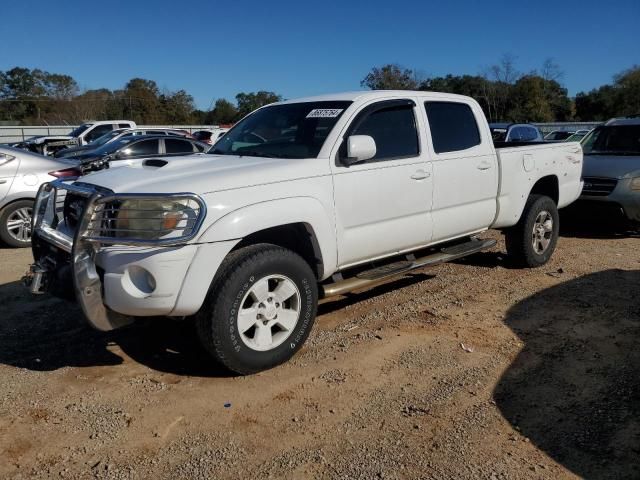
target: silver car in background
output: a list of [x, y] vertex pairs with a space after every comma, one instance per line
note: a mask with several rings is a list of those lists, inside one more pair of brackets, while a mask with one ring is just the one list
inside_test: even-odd
[[591, 131], [581, 142], [584, 154], [583, 175], [584, 185], [580, 200], [582, 204], [589, 203], [592, 211], [596, 208], [612, 214], [620, 214], [634, 222], [640, 222], [640, 117], [628, 117], [630, 118], [612, 119]]
[[0, 240], [6, 245], [13, 247], [29, 247], [31, 240], [31, 218], [34, 199], [41, 184], [45, 182], [49, 182], [59, 178], [76, 177], [80, 175], [80, 171], [76, 168], [77, 162], [71, 160], [55, 159], [20, 149], [0, 146]]

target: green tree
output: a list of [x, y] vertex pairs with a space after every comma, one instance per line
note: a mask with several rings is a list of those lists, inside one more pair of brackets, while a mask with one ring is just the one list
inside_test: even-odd
[[640, 66], [635, 66], [614, 76], [614, 84], [617, 90], [616, 95], [617, 97], [616, 106], [617, 104], [616, 115], [625, 115], [640, 114]]
[[364, 78], [359, 85], [366, 87], [372, 90], [417, 90], [420, 84], [418, 76], [413, 70], [402, 67], [396, 64], [388, 64], [381, 67], [374, 67]]
[[236, 95], [238, 117], [241, 118], [255, 110], [265, 105], [276, 102], [281, 101], [282, 97], [274, 92], [266, 91], [260, 91], [247, 93], [241, 92]]
[[233, 123], [237, 120], [239, 115], [236, 107], [229, 101], [223, 98], [216, 100], [214, 108], [207, 114], [205, 122], [212, 125], [228, 124]]
[[640, 113], [640, 66], [634, 66], [614, 76], [614, 83], [601, 86], [586, 93], [582, 92], [578, 93], [575, 100], [576, 117], [582, 121], [603, 120], [618, 116], [623, 116]]
[[161, 107], [159, 89], [155, 81], [139, 78], [135, 78], [128, 81], [121, 94], [121, 99], [129, 118], [140, 124], [158, 124], [165, 120]]
[[193, 114], [195, 109], [193, 97], [184, 90], [180, 90], [176, 92], [169, 92], [161, 95], [160, 100], [161, 107], [164, 115], [165, 121], [169, 123], [186, 124], [193, 122]]

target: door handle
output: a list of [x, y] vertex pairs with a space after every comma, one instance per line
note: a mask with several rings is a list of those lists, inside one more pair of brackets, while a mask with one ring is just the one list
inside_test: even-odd
[[490, 162], [483, 161], [477, 165], [477, 168], [480, 170], [485, 170], [490, 169], [492, 165], [491, 164]]
[[0, 184], [4, 184], [8, 182], [7, 181], [6, 179], [0, 179]]
[[411, 175], [411, 179], [418, 180], [426, 179], [426, 178], [430, 177], [430, 173], [424, 170], [420, 169]]

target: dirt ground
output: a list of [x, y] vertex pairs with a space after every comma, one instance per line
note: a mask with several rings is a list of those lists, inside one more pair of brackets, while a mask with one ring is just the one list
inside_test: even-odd
[[107, 335], [88, 328], [76, 306], [47, 297], [31, 298], [19, 282], [31, 259], [29, 250], [0, 249], [0, 478], [114, 478], [275, 479], [470, 478], [640, 478], [640, 236], [620, 231], [582, 232], [565, 230], [550, 264], [535, 270], [512, 269], [503, 255], [504, 245], [498, 232], [487, 234], [501, 240], [496, 249], [456, 263], [420, 271], [374, 289], [323, 303], [312, 335], [303, 350], [288, 364], [254, 376], [234, 377], [210, 363], [197, 344], [190, 323], [153, 319]]

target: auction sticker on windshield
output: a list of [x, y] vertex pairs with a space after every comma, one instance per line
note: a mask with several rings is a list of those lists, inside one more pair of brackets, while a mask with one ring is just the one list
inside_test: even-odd
[[343, 109], [315, 109], [310, 111], [306, 118], [334, 118], [340, 115]]

